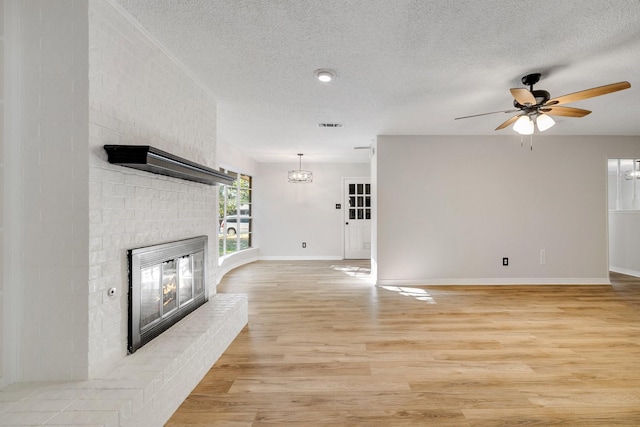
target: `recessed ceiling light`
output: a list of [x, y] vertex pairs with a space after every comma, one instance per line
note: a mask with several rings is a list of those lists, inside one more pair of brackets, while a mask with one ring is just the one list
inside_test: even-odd
[[314, 71], [314, 74], [319, 81], [324, 82], [328, 82], [332, 81], [335, 77], [336, 75], [335, 71], [328, 69], [318, 69]]

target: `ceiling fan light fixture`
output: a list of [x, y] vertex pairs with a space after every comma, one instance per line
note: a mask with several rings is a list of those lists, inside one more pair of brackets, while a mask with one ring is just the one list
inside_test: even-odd
[[554, 122], [553, 118], [546, 114], [540, 114], [536, 119], [536, 124], [540, 132], [543, 132], [555, 125], [555, 120]]
[[522, 135], [529, 135], [533, 134], [534, 130], [534, 124], [528, 115], [522, 115], [515, 123], [512, 128], [518, 133]]

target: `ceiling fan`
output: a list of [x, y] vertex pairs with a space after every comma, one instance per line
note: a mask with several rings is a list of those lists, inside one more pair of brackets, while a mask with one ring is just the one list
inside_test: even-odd
[[541, 132], [551, 128], [555, 123], [551, 116], [582, 117], [588, 115], [592, 111], [578, 108], [561, 106], [561, 105], [630, 88], [630, 83], [626, 81], [601, 86], [565, 95], [551, 99], [549, 92], [542, 90], [534, 90], [533, 86], [540, 80], [541, 73], [532, 73], [522, 77], [521, 82], [530, 89], [520, 88], [511, 88], [510, 91], [514, 99], [513, 104], [516, 109], [485, 113], [455, 118], [455, 120], [500, 113], [518, 113], [499, 125], [495, 130], [501, 130], [512, 124], [515, 131], [523, 135], [533, 134], [535, 124]]

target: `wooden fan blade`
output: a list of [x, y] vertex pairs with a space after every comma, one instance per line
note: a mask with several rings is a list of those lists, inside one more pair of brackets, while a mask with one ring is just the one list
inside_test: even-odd
[[500, 130], [505, 128], [516, 121], [518, 118], [522, 116], [522, 113], [521, 115], [517, 115], [510, 118], [497, 127], [495, 130]]
[[470, 118], [488, 115], [502, 113], [511, 113], [519, 111], [521, 111], [517, 109], [513, 109], [515, 110], [507, 110], [499, 111], [484, 113], [473, 115], [468, 116], [458, 117], [453, 120], [456, 120]]
[[549, 115], [561, 116], [572, 117], [584, 117], [592, 112], [589, 110], [582, 109], [570, 107], [556, 106], [549, 107], [544, 107], [539, 110]]
[[537, 103], [535, 97], [529, 90], [522, 88], [511, 88], [510, 91], [512, 95], [517, 102], [522, 105], [534, 105]]
[[611, 84], [593, 88], [569, 94], [552, 99], [545, 103], [545, 106], [551, 106], [569, 103], [593, 97], [599, 96], [618, 91], [630, 88], [631, 86], [628, 81], [619, 82]]

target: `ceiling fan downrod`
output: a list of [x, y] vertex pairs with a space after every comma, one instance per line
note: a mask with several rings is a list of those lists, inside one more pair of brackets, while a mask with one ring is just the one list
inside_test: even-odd
[[530, 91], [533, 92], [533, 85], [534, 85], [539, 82], [539, 81], [541, 77], [541, 73], [534, 73], [523, 76], [521, 80], [524, 85], [530, 87]]

